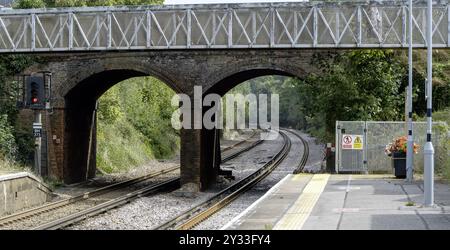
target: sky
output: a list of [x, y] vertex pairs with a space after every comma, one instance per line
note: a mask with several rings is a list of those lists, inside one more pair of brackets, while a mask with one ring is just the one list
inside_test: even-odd
[[166, 0], [164, 4], [194, 4], [213, 3], [244, 3], [263, 2], [303, 2], [306, 0]]

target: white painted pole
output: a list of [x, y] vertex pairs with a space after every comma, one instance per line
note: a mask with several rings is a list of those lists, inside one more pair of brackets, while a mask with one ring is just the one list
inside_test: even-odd
[[427, 0], [427, 84], [426, 88], [427, 98], [427, 140], [424, 149], [424, 206], [434, 206], [434, 151], [433, 145], [431, 140], [432, 134], [432, 28], [432, 0]]
[[407, 182], [411, 182], [413, 179], [413, 145], [414, 141], [413, 134], [412, 111], [412, 88], [413, 80], [412, 73], [413, 75], [412, 58], [413, 51], [412, 44], [412, 30], [413, 20], [412, 15], [413, 17], [412, 10], [413, 10], [412, 5], [412, 0], [409, 0], [409, 5], [408, 36], [408, 42], [409, 46], [408, 51], [408, 64], [409, 68], [408, 77], [407, 100], [407, 121], [408, 125], [407, 148], [407, 157], [406, 161], [407, 167], [406, 165], [407, 171]]
[[[41, 176], [42, 174], [41, 155], [42, 149], [42, 134], [40, 136], [36, 137], [35, 138], [34, 167], [35, 172], [39, 175]], [[40, 110], [35, 110], [34, 113], [35, 113], [34, 117], [35, 115], [34, 123], [38, 124], [42, 124], [42, 115]], [[42, 129], [41, 128], [41, 133], [42, 133]]]

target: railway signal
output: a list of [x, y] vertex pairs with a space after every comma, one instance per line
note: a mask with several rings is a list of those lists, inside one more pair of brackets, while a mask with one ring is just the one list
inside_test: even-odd
[[42, 76], [29, 76], [26, 81], [26, 89], [27, 93], [26, 100], [26, 104], [32, 109], [41, 109], [45, 107], [46, 100], [45, 99], [45, 88], [44, 77]]
[[20, 101], [18, 101], [22, 107], [34, 110], [34, 123], [31, 131], [35, 140], [34, 165], [35, 172], [41, 175], [44, 173], [42, 165], [41, 167], [42, 149], [42, 140], [46, 140], [44, 133], [42, 121], [42, 113], [48, 110], [51, 114], [51, 107], [50, 103], [51, 97], [51, 79], [52, 75], [51, 72], [38, 72], [30, 75], [22, 75], [23, 79], [23, 90]]

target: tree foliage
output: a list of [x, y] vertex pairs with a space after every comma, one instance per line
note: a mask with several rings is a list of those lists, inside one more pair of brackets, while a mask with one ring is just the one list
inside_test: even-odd
[[399, 120], [403, 114], [402, 109], [404, 101], [403, 89], [401, 88], [403, 72], [404, 72], [402, 64], [396, 60], [392, 51], [384, 50], [359, 50], [341, 54], [333, 55], [329, 58], [316, 57], [313, 63], [321, 70], [320, 74], [312, 74], [304, 80], [298, 81], [300, 94], [304, 99], [308, 98], [307, 105], [303, 109], [306, 114], [307, 126], [320, 137], [327, 140], [334, 139], [335, 120]]
[[93, 6], [102, 6], [125, 5], [148, 5], [161, 4], [165, 1], [161, 0], [20, 0], [16, 2], [15, 8], [19, 8], [23, 9], [30, 8], [56, 7], [72, 7]]
[[45, 2], [42, 0], [20, 0], [15, 3], [14, 8], [22, 9], [37, 8], [41, 8], [45, 7]]
[[15, 153], [16, 147], [15, 139], [13, 133], [13, 127], [8, 123], [7, 116], [5, 115], [0, 115], [0, 158], [1, 158], [5, 157], [10, 159], [13, 158]]
[[20, 73], [27, 67], [36, 61], [35, 57], [19, 55], [0, 55], [0, 152], [0, 156], [7, 156], [11, 160], [18, 160], [25, 163], [29, 160], [32, 147], [32, 140], [31, 136], [23, 133], [16, 126], [15, 128], [18, 112], [17, 105], [17, 94], [19, 90], [19, 84], [14, 80], [14, 76]]
[[179, 139], [178, 132], [173, 129], [170, 122], [172, 114], [176, 107], [171, 107], [171, 98], [175, 93], [162, 82], [155, 78], [149, 77], [141, 77], [127, 80], [120, 83], [112, 87], [99, 99], [98, 120], [98, 135], [97, 166], [107, 172], [122, 171], [129, 168], [143, 164], [150, 159], [159, 159], [173, 156], [179, 148]]

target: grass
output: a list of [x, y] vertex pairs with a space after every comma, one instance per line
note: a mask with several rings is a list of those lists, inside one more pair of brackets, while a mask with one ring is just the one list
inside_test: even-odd
[[[438, 111], [433, 112], [433, 122], [444, 122], [448, 125], [441, 126], [441, 125], [432, 127], [439, 130], [440, 134], [444, 135], [442, 139], [441, 137], [438, 145], [434, 145], [436, 153], [435, 156], [435, 168], [438, 175], [449, 182], [450, 182], [450, 108], [446, 108], [446, 109]], [[418, 117], [418, 121], [425, 121], [425, 117]]]
[[442, 143], [444, 148], [447, 153], [445, 153], [438, 158], [437, 161], [443, 166], [442, 170], [442, 174], [444, 178], [448, 181], [450, 181], [450, 126], [450, 108], [447, 108], [447, 109], [433, 113], [433, 120], [436, 121], [442, 121], [447, 123], [447, 128], [443, 128], [446, 130], [447, 134], [447, 138], [444, 139]]
[[447, 123], [447, 125], [450, 125], [450, 108], [447, 108], [447, 109], [439, 111], [433, 112], [433, 120], [436, 121], [442, 121]]
[[415, 203], [411, 201], [408, 202], [404, 205], [409, 206], [415, 206]]
[[126, 120], [111, 124], [99, 124], [98, 137], [97, 166], [105, 173], [113, 173], [126, 171], [136, 166], [142, 165], [154, 157], [152, 150], [145, 142], [145, 138], [128, 122]]
[[0, 157], [0, 172], [16, 172], [20, 171], [33, 172], [29, 168], [16, 162], [5, 158], [1, 156]]
[[444, 148], [444, 152], [443, 154], [438, 156], [436, 160], [437, 163], [441, 165], [442, 173], [443, 177], [448, 181], [450, 181], [450, 126], [449, 128], [450, 122], [450, 108], [441, 111], [433, 112], [433, 120], [436, 121], [442, 121], [447, 123], [447, 127], [446, 128], [442, 128], [446, 133], [447, 131], [447, 138], [443, 139], [442, 144], [443, 150]]

